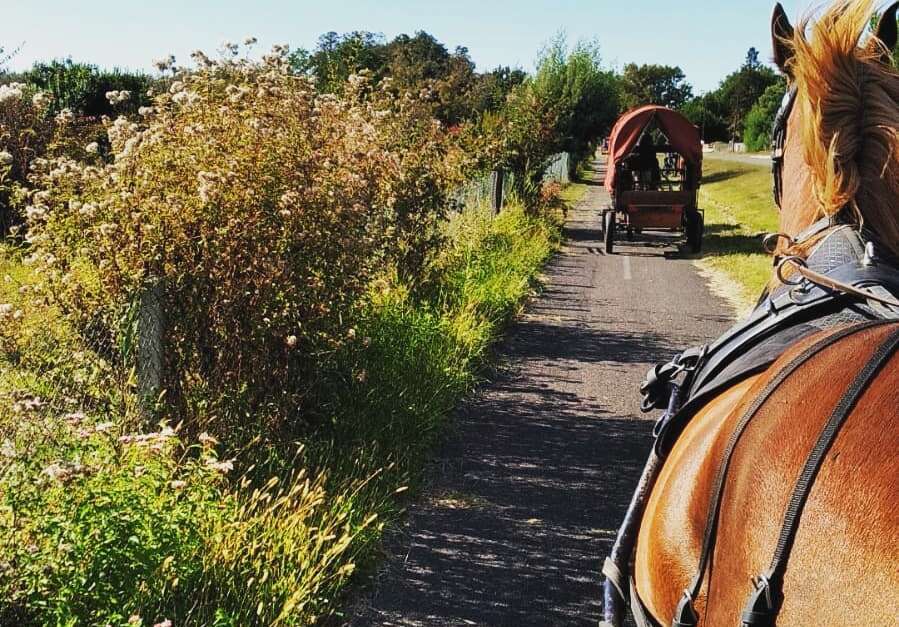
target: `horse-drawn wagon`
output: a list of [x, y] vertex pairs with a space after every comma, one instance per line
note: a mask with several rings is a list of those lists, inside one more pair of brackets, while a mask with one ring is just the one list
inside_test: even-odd
[[[603, 213], [604, 246], [607, 253], [613, 253], [616, 230], [625, 229], [628, 239], [645, 229], [678, 231], [684, 233], [691, 252], [699, 252], [704, 228], [703, 216], [697, 206], [697, 191], [701, 180], [702, 148], [698, 129], [681, 114], [661, 106], [649, 105], [626, 112], [616, 123], [609, 138], [608, 161], [605, 186], [612, 199], [611, 205]], [[660, 154], [665, 156], [662, 164], [657, 160]], [[656, 138], [662, 138], [665, 143], [656, 143]]]

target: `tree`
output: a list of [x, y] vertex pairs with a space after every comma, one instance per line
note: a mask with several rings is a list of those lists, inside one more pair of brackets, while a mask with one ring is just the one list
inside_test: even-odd
[[743, 138], [748, 150], [753, 151], [760, 151], [768, 149], [771, 144], [771, 131], [775, 115], [779, 109], [786, 90], [786, 84], [784, 80], [780, 80], [768, 87], [746, 116]]
[[533, 80], [533, 90], [539, 100], [551, 107], [556, 118], [557, 144], [553, 152], [570, 152], [577, 161], [588, 153], [590, 145], [610, 129], [618, 115], [620, 99], [618, 80], [614, 73], [603, 68], [599, 47], [595, 42], [580, 42], [569, 51], [564, 39], [559, 36], [547, 49], [539, 60], [537, 72]]
[[456, 125], [471, 114], [470, 94], [476, 80], [475, 67], [465, 47], [457, 47], [453, 53], [428, 33], [420, 31], [413, 36], [399, 35], [385, 47], [386, 62], [384, 72], [391, 79], [398, 91], [416, 91], [422, 88], [430, 88], [434, 100], [436, 117], [448, 125]]
[[[93, 117], [108, 115], [112, 116], [122, 112], [134, 113], [142, 105], [149, 104], [148, 89], [152, 84], [152, 79], [147, 75], [115, 69], [111, 70], [101, 70], [96, 66], [84, 63], [75, 62], [70, 58], [63, 60], [54, 60], [47, 63], [37, 63], [23, 74], [23, 81], [41, 90], [51, 93], [53, 97], [51, 107], [53, 113], [66, 108], [78, 114]], [[124, 103], [114, 106], [106, 99], [106, 92], [124, 90], [130, 92], [130, 98]]]
[[357, 31], [341, 34], [331, 31], [320, 36], [315, 50], [311, 53], [300, 48], [290, 55], [290, 64], [296, 73], [310, 74], [317, 79], [319, 90], [326, 93], [338, 93], [349, 76], [362, 70], [369, 70], [377, 77], [382, 76], [385, 61], [384, 50], [384, 35], [363, 31]]
[[744, 129], [746, 115], [768, 87], [781, 80], [772, 69], [758, 62], [758, 52], [752, 47], [747, 54], [745, 62], [739, 70], [727, 76], [716, 91], [716, 96], [726, 108], [727, 113], [726, 118], [731, 138], [735, 140], [741, 137]]
[[502, 106], [511, 89], [525, 79], [524, 71], [501, 68], [485, 74], [478, 74], [466, 47], [457, 47], [452, 53], [431, 34], [421, 31], [412, 36], [402, 34], [388, 42], [381, 35], [364, 31], [355, 31], [350, 33], [340, 34], [332, 31], [321, 36], [314, 50], [297, 49], [290, 56], [291, 69], [296, 73], [314, 76], [317, 80], [318, 90], [325, 93], [342, 93], [350, 75], [366, 70], [375, 82], [389, 77], [392, 90], [399, 96], [405, 92], [429, 91], [435, 117], [449, 126], [454, 126], [487, 110], [495, 110]]
[[500, 165], [512, 172], [515, 189], [528, 208], [536, 205], [546, 165], [553, 154], [565, 151], [571, 154], [573, 163], [577, 163], [590, 152], [596, 141], [608, 132], [618, 115], [619, 109], [618, 79], [614, 72], [603, 68], [598, 46], [591, 42], [582, 42], [570, 49], [561, 35], [551, 42], [538, 60], [536, 74], [511, 91], [501, 111], [487, 113], [481, 118], [476, 135], [488, 139], [493, 154], [488, 156], [492, 165]]
[[498, 67], [493, 70], [476, 76], [469, 95], [472, 111], [480, 112], [495, 111], [502, 107], [512, 89], [524, 82], [527, 77], [526, 72], [520, 68], [512, 69], [508, 67]]
[[707, 142], [720, 141], [725, 141], [729, 138], [728, 123], [728, 113], [717, 92], [713, 92], [693, 98], [681, 108], [681, 112], [695, 125], [700, 129], [702, 139]]
[[655, 104], [677, 109], [681, 108], [692, 96], [692, 86], [685, 81], [685, 76], [680, 67], [651, 64], [637, 65], [632, 63], [625, 66], [621, 78], [621, 93], [622, 103], [625, 109], [647, 104]]
[[762, 67], [762, 65], [759, 59], [759, 54], [758, 50], [754, 47], [750, 47], [747, 53], [743, 68], [744, 67], [754, 69], [758, 69]]

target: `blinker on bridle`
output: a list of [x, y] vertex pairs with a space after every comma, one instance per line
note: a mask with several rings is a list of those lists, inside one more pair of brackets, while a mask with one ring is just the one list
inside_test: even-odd
[[787, 137], [787, 128], [788, 120], [795, 102], [797, 92], [795, 87], [790, 87], [785, 94], [780, 107], [774, 119], [772, 130], [772, 141], [773, 145], [772, 160], [772, 169], [774, 185], [773, 191], [775, 203], [781, 208], [783, 188], [783, 172], [784, 150]]

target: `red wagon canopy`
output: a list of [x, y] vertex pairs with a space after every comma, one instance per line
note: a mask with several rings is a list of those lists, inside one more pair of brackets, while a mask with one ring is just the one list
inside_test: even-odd
[[702, 147], [699, 129], [681, 114], [668, 108], [656, 105], [647, 105], [629, 111], [619, 118], [612, 130], [609, 141], [609, 165], [605, 180], [605, 187], [610, 193], [614, 191], [616, 172], [614, 164], [629, 155], [634, 148], [645, 128], [655, 121], [660, 129], [668, 139], [673, 149], [694, 166], [701, 167], [702, 157]]

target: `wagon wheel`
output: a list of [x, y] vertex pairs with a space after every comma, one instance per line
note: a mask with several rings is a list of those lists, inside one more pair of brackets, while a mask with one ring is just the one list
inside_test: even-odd
[[607, 254], [613, 254], [615, 225], [615, 212], [610, 210], [603, 213], [604, 249]]
[[686, 228], [687, 242], [690, 252], [694, 254], [701, 252], [702, 244], [702, 239], [704, 231], [704, 220], [702, 214], [695, 210], [693, 210], [687, 213]]

